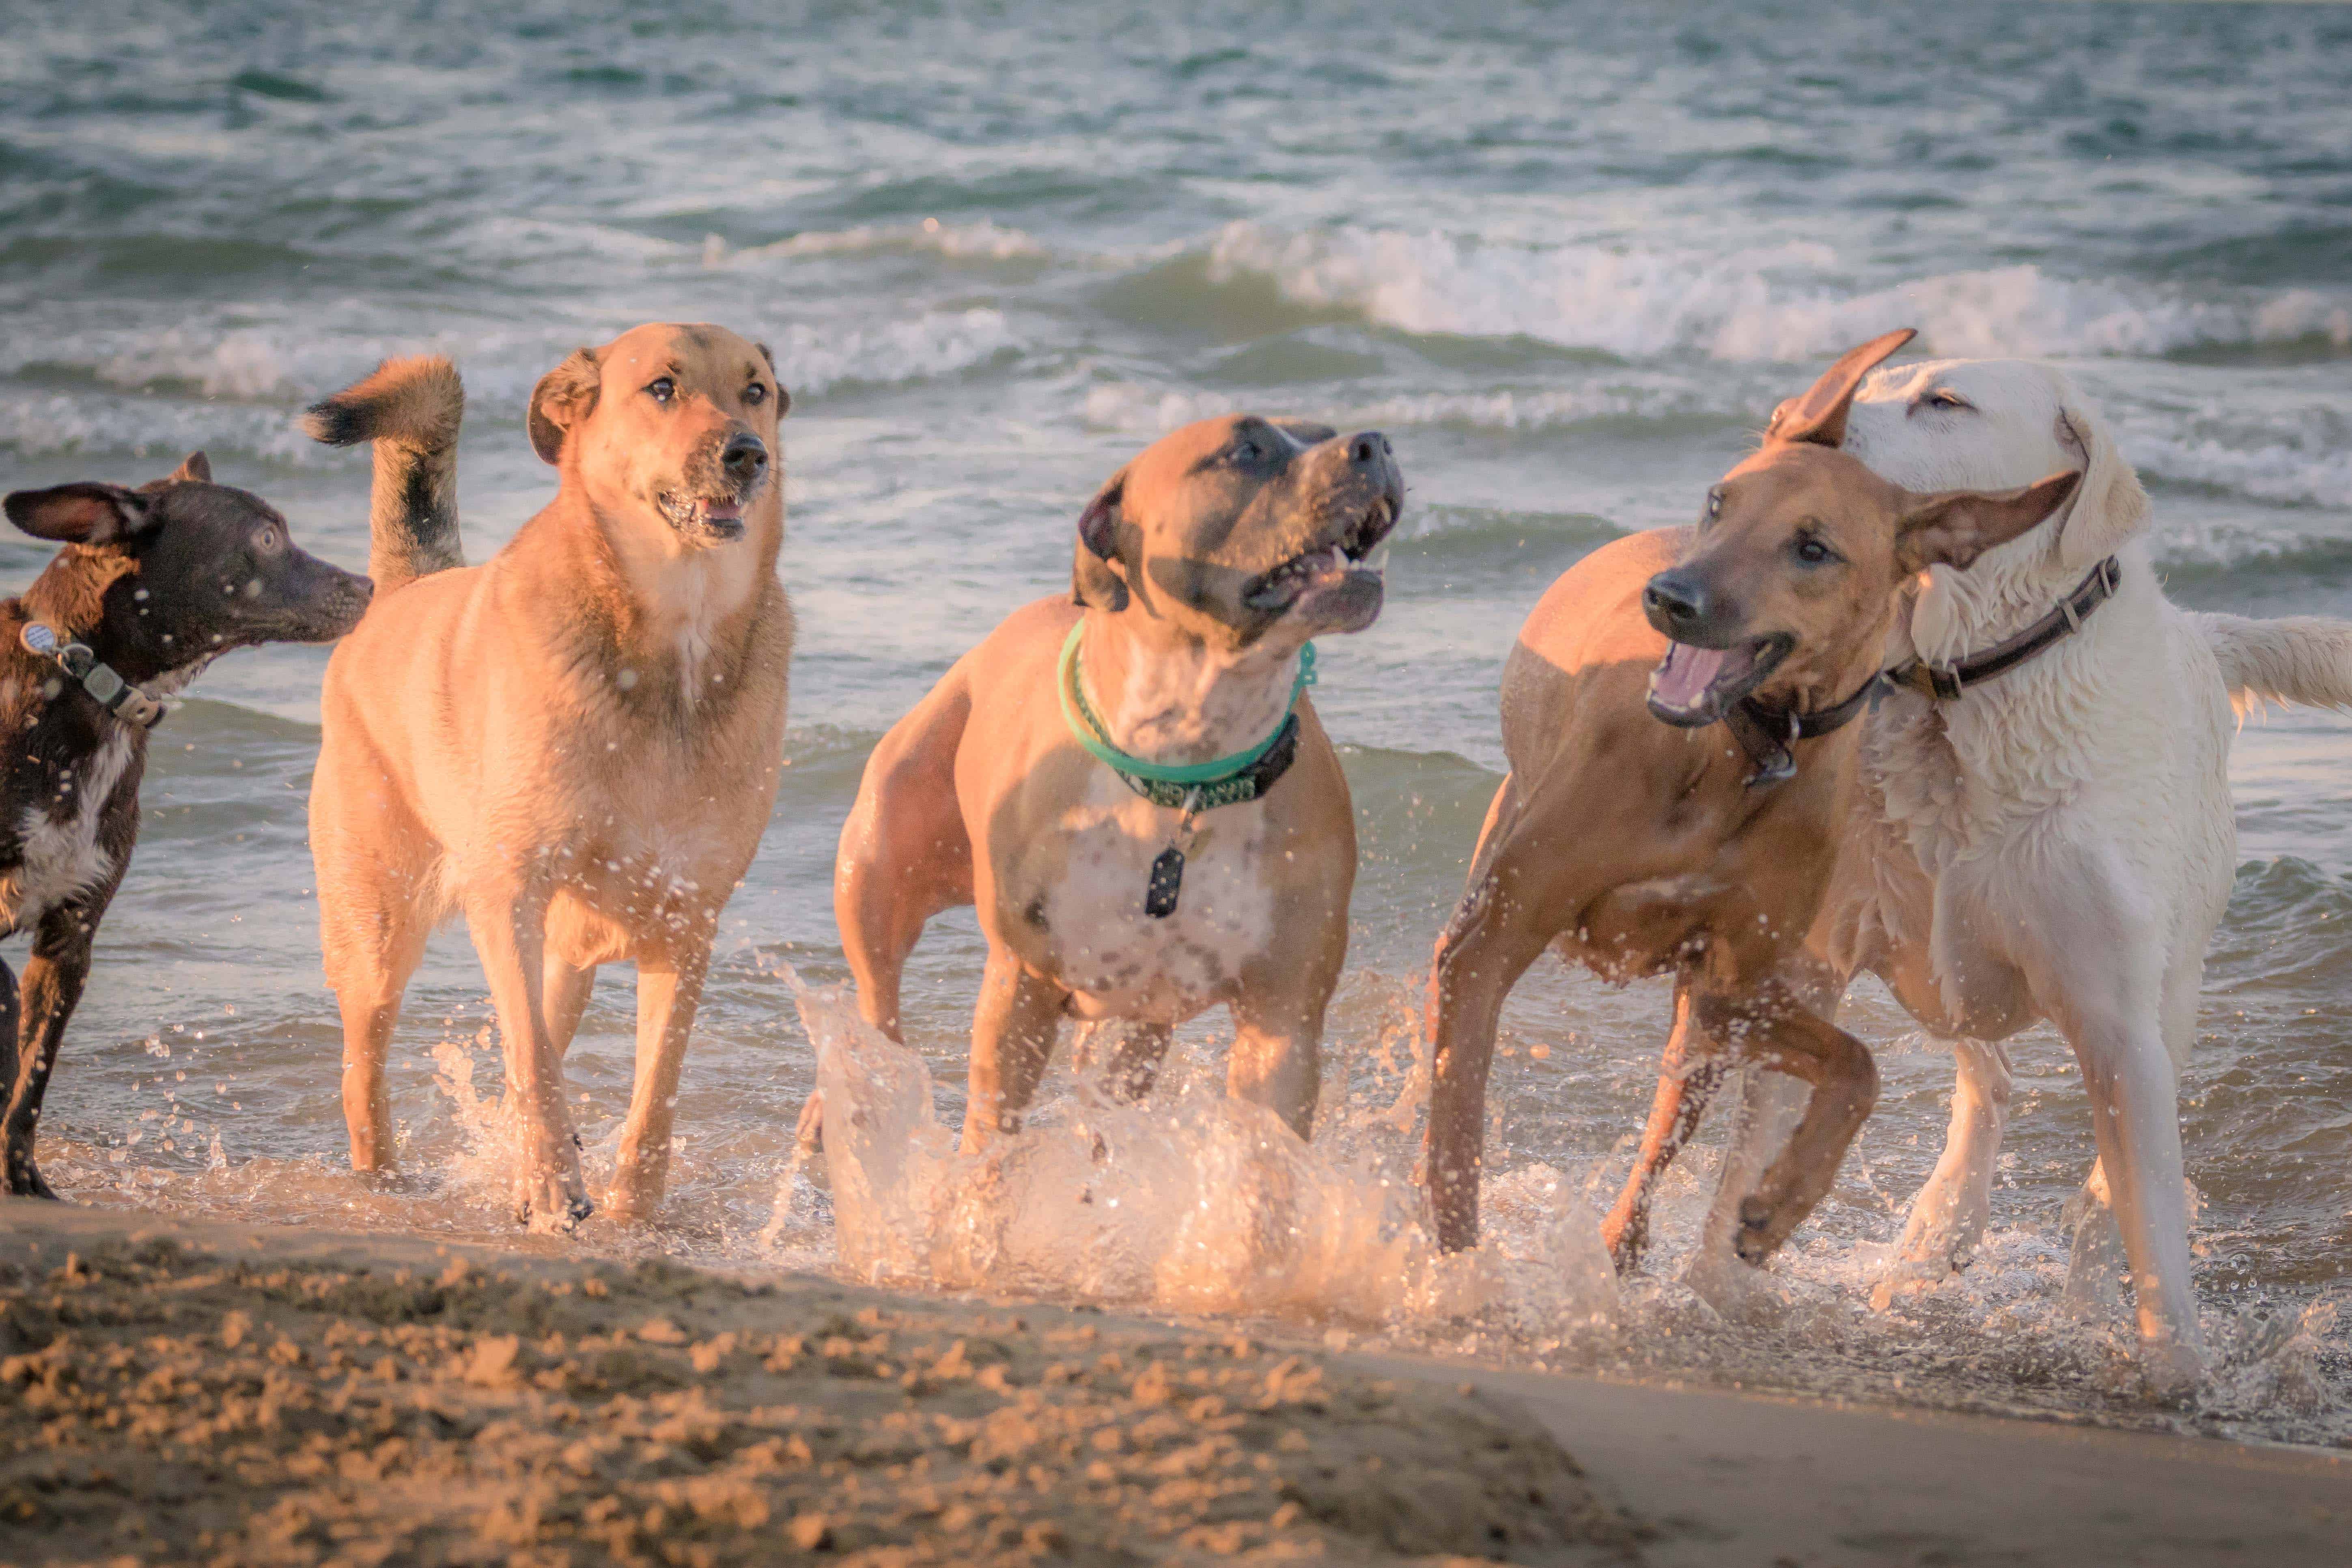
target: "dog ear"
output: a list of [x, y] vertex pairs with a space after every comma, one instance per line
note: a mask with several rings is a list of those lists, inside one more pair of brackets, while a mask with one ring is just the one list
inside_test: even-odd
[[600, 388], [600, 369], [593, 350], [584, 347], [578, 349], [539, 381], [530, 398], [527, 424], [531, 445], [541, 458], [551, 465], [560, 463], [565, 433], [594, 410]]
[[1913, 497], [1897, 522], [1895, 542], [1898, 571], [1906, 577], [1937, 563], [1964, 570], [1983, 552], [2019, 536], [2048, 518], [2075, 491], [2081, 474], [2063, 469], [2024, 488], [1998, 492], [1948, 491]]
[[152, 526], [152, 510], [149, 498], [121, 487], [95, 482], [79, 482], [43, 490], [12, 492], [0, 504], [11, 522], [31, 536], [66, 543], [101, 546], [121, 542]]
[[791, 410], [793, 399], [789, 389], [783, 385], [771, 347], [764, 342], [755, 342], [754, 346], [767, 363], [772, 374], [778, 374], [777, 390], [778, 397], [777, 416], [781, 421]]
[[1074, 554], [1073, 599], [1079, 605], [1115, 613], [1127, 607], [1129, 596], [1127, 582], [1118, 567], [1118, 541], [1126, 471], [1124, 468], [1105, 485], [1079, 516]]
[[177, 470], [170, 476], [167, 482], [213, 483], [213, 472], [207, 457], [201, 449], [190, 453]]
[[2056, 421], [2060, 445], [2082, 451], [2085, 463], [2073, 506], [2060, 528], [2059, 547], [2063, 564], [2081, 573], [2115, 552], [2147, 522], [2151, 503], [2131, 466], [2122, 454], [2111, 429], [2088, 404], [2068, 388]]
[[1768, 442], [1801, 442], [1835, 447], [1842, 445], [1852, 400], [1866, 374], [1916, 336], [1916, 329], [1904, 328], [1883, 335], [1850, 350], [1837, 360], [1805, 393], [1777, 406], [1765, 433]]

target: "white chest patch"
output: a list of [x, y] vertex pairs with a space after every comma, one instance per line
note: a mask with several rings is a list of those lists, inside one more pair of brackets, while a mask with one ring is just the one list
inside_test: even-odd
[[[120, 783], [131, 759], [133, 742], [126, 726], [108, 725], [108, 732], [84, 769], [69, 776], [73, 787], [65, 799], [27, 807], [18, 824], [22, 843], [22, 861], [12, 876], [0, 879], [0, 915], [10, 932], [30, 929], [48, 911], [103, 879], [117, 868], [97, 839], [104, 805]], [[65, 807], [62, 816], [53, 814], [53, 805]]]
[[1066, 812], [1059, 826], [1068, 847], [1065, 876], [1044, 898], [1045, 938], [1061, 982], [1077, 994], [1086, 1012], [1178, 1021], [1231, 996], [1244, 966], [1267, 950], [1275, 931], [1275, 901], [1264, 849], [1265, 806], [1255, 802], [1225, 806], [1202, 814], [1187, 851], [1176, 910], [1158, 919], [1144, 913], [1145, 896], [1152, 863], [1172, 842], [1178, 814], [1139, 798], [1106, 770], [1097, 770], [1085, 799]]

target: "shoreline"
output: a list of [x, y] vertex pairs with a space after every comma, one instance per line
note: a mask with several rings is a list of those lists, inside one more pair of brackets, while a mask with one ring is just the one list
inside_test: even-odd
[[877, 1563], [1278, 1561], [1706, 1564], [2352, 1562], [2352, 1455], [2015, 1418], [1509, 1369], [1392, 1352], [1336, 1352], [1241, 1326], [891, 1292], [816, 1278], [565, 1257], [394, 1234], [355, 1235], [0, 1199], [0, 1556], [29, 1563], [721, 1563], [812, 1558]]

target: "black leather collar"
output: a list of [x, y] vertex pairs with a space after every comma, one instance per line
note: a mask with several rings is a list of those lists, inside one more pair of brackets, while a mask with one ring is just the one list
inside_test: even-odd
[[2059, 605], [2023, 631], [1984, 650], [1950, 664], [1936, 665], [1916, 658], [1886, 672], [1885, 679], [1940, 700], [1958, 700], [1968, 688], [1992, 679], [2022, 663], [2079, 629], [2084, 618], [2117, 591], [2122, 577], [2118, 559], [2111, 556], [2099, 563]]
[[1805, 712], [1766, 708], [1750, 698], [1742, 699], [1726, 712], [1724, 721], [1757, 766], [1747, 781], [1749, 787], [1775, 784], [1795, 775], [1795, 762], [1791, 749], [1794, 742], [1830, 734], [1849, 723], [1866, 709], [1882, 688], [1885, 674], [1874, 674], [1850, 697], [1830, 707]]

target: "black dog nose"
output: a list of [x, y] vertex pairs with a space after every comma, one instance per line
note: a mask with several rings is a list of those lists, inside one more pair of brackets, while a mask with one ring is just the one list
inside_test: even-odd
[[1382, 463], [1393, 451], [1385, 435], [1377, 431], [1366, 431], [1355, 435], [1349, 441], [1350, 462], [1357, 467], [1371, 467]]
[[721, 464], [730, 478], [740, 484], [757, 477], [767, 465], [768, 456], [764, 444], [753, 435], [739, 432], [729, 438], [721, 453]]
[[1691, 574], [1671, 570], [1654, 576], [1643, 589], [1643, 603], [1645, 616], [1654, 628], [1675, 641], [1686, 640], [1685, 635], [1704, 626], [1712, 616], [1715, 605], [1706, 584]]

